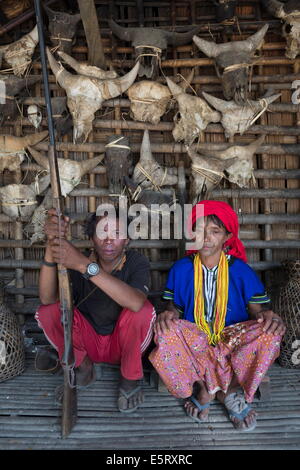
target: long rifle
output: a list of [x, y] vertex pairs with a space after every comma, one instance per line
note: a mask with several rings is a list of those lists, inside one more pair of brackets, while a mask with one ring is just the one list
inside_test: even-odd
[[[64, 331], [64, 351], [61, 363], [63, 367], [64, 375], [63, 400], [62, 411], [62, 438], [67, 437], [76, 421], [77, 415], [77, 402], [76, 381], [74, 369], [75, 362], [72, 341], [73, 305], [72, 294], [67, 270], [62, 264], [58, 264], [58, 279], [62, 320]], [[53, 201], [53, 206], [56, 210], [59, 217], [62, 217], [63, 207], [58, 166], [55, 145], [55, 141], [50, 94], [45, 49], [45, 45], [43, 31], [43, 22], [40, 5], [40, 0], [34, 0], [38, 29], [41, 60], [43, 76], [45, 99], [47, 110], [49, 132], [50, 142], [48, 154], [49, 158], [51, 185]]]

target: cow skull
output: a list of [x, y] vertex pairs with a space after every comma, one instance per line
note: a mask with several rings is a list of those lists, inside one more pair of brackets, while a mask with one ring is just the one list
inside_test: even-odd
[[[141, 65], [139, 72], [140, 77], [144, 76], [155, 79], [158, 74], [158, 65], [163, 53], [167, 48], [168, 45], [176, 46], [188, 44], [192, 39], [193, 35], [199, 33], [200, 27], [196, 27], [189, 31], [184, 33], [180, 33], [165, 31], [160, 29], [148, 27], [138, 28], [140, 27], [126, 28], [122, 27], [110, 19], [108, 23], [113, 33], [120, 39], [126, 41], [130, 41], [135, 50], [135, 58], [140, 59]], [[145, 59], [151, 59], [148, 61]]]
[[34, 145], [41, 141], [48, 135], [48, 131], [44, 131], [40, 133], [33, 134], [23, 137], [17, 137], [10, 135], [0, 135], [0, 171], [2, 171], [6, 168], [11, 171], [16, 171], [20, 168], [20, 164], [24, 161], [25, 153], [26, 148], [30, 145]]
[[105, 71], [100, 68], [95, 66], [91, 66], [84, 63], [81, 63], [77, 61], [69, 55], [64, 52], [57, 51], [57, 53], [65, 63], [72, 67], [78, 74], [92, 78], [102, 79], [100, 80], [117, 78], [118, 76], [116, 72], [112, 70]]
[[[209, 148], [209, 143], [205, 151], [206, 157], [210, 160], [212, 158], [216, 158], [226, 164], [224, 171], [227, 178], [231, 183], [235, 183], [240, 187], [248, 187], [253, 176], [253, 157], [265, 139], [264, 134], [248, 145], [240, 146], [242, 145], [233, 145], [224, 150], [218, 151]], [[227, 162], [231, 162], [229, 166]]]
[[67, 13], [58, 11], [53, 11], [48, 7], [44, 6], [45, 9], [48, 15], [49, 21], [50, 40], [55, 47], [59, 47], [63, 52], [71, 53], [72, 46], [75, 42], [75, 38], [77, 23], [82, 19], [80, 14], [71, 15]]
[[36, 129], [40, 126], [42, 119], [42, 114], [37, 105], [30, 105], [27, 109], [28, 120], [29, 120]]
[[171, 186], [177, 184], [177, 176], [170, 175], [167, 168], [163, 169], [153, 157], [152, 155], [149, 134], [148, 130], [145, 130], [141, 147], [140, 159], [134, 169], [133, 178], [135, 183], [139, 184], [141, 188], [149, 188], [158, 190], [162, 186]]
[[187, 94], [181, 87], [174, 83], [171, 79], [167, 77], [167, 83], [172, 94], [177, 100], [179, 107], [179, 118], [177, 113], [174, 118], [175, 126], [172, 133], [175, 141], [184, 141], [186, 145], [190, 146], [194, 141], [207, 126], [211, 122], [219, 122], [221, 117], [220, 113], [211, 109], [209, 105], [200, 97]]
[[0, 74], [0, 122], [14, 119], [19, 109], [16, 100], [15, 96], [18, 95], [23, 88], [28, 87], [36, 83], [40, 80], [40, 77], [35, 77], [33, 76], [25, 78], [21, 78], [14, 75]]
[[281, 2], [277, 0], [263, 0], [263, 3], [270, 13], [284, 21], [282, 32], [287, 41], [286, 52], [285, 56], [291, 59], [295, 59], [300, 53], [300, 5], [299, 0], [289, 0], [285, 3]]
[[86, 77], [82, 75], [73, 75], [65, 70], [63, 66], [56, 61], [48, 48], [47, 53], [51, 69], [55, 76], [58, 83], [65, 89], [67, 96], [67, 104], [73, 118], [74, 127], [73, 136], [74, 142], [78, 142], [83, 139], [83, 143], [87, 140], [88, 136], [92, 129], [92, 124], [94, 117], [96, 111], [100, 109], [104, 100], [117, 97], [127, 90], [131, 86], [135, 79], [139, 68], [139, 63], [137, 63], [130, 72], [122, 77], [114, 79], [101, 80], [93, 78]]
[[169, 89], [165, 86], [157, 82], [145, 80], [133, 84], [127, 91], [128, 96], [130, 100], [130, 113], [132, 118], [137, 121], [149, 122], [153, 124], [158, 124], [162, 115], [166, 112], [166, 108], [170, 102], [171, 97]]
[[268, 23], [264, 27], [244, 41], [235, 41], [222, 44], [218, 44], [210, 42], [196, 36], [193, 37], [193, 40], [200, 50], [209, 57], [214, 58], [219, 76], [221, 77], [223, 92], [226, 99], [229, 100], [233, 99], [238, 103], [243, 103], [247, 100], [248, 92], [248, 84], [249, 70], [255, 59], [255, 52], [262, 47], [264, 37], [268, 28]]
[[38, 30], [36, 25], [33, 30], [29, 33], [24, 35], [22, 38], [10, 44], [6, 45], [0, 46], [0, 52], [8, 65], [12, 67], [14, 74], [18, 76], [22, 76], [31, 62], [32, 56], [39, 39], [38, 38]]
[[238, 133], [241, 135], [266, 111], [269, 105], [282, 95], [278, 94], [263, 98], [257, 101], [249, 100], [243, 105], [239, 105], [232, 101], [225, 101], [215, 97], [203, 91], [203, 95], [208, 102], [216, 109], [222, 113], [221, 122], [225, 130], [225, 136], [230, 137]]

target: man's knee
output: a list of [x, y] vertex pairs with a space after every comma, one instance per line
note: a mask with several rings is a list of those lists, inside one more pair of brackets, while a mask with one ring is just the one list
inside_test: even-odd
[[59, 302], [57, 302], [53, 304], [44, 305], [40, 305], [36, 312], [35, 317], [40, 327], [43, 328], [60, 321], [60, 313]]

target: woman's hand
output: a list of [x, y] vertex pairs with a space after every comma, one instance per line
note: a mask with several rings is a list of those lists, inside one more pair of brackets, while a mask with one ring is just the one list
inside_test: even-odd
[[263, 323], [263, 331], [266, 333], [276, 335], [284, 335], [286, 328], [281, 318], [271, 310], [264, 310], [266, 311], [261, 311], [257, 313], [256, 314], [256, 318], [258, 323]]
[[70, 220], [67, 216], [58, 217], [56, 209], [53, 208], [48, 210], [48, 216], [45, 223], [44, 230], [49, 242], [55, 238], [66, 238], [68, 232]]
[[158, 315], [157, 319], [154, 325], [154, 333], [158, 335], [166, 333], [169, 330], [176, 324], [179, 319], [179, 313], [174, 311], [166, 310]]
[[62, 238], [55, 238], [50, 241], [51, 252], [54, 262], [61, 264], [67, 268], [82, 272], [83, 274], [86, 270], [86, 266], [90, 263], [90, 259], [85, 256], [75, 247], [71, 243], [66, 240]]

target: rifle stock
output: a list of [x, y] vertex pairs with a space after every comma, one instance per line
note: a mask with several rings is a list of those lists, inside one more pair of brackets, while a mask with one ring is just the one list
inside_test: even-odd
[[[64, 374], [64, 378], [61, 434], [63, 438], [67, 437], [70, 433], [76, 421], [77, 415], [77, 401], [76, 380], [74, 368], [75, 362], [72, 341], [73, 309], [73, 302], [71, 288], [67, 269], [62, 265], [58, 263], [58, 274], [59, 292], [62, 317], [62, 322], [64, 330], [64, 351], [61, 363], [62, 363]], [[34, 0], [38, 30], [43, 78], [45, 93], [45, 99], [47, 110], [49, 132], [50, 142], [48, 155], [49, 159], [50, 174], [53, 202], [53, 206], [56, 210], [60, 218], [63, 213], [63, 207], [58, 166], [55, 148], [55, 142], [50, 93], [43, 30], [43, 23], [40, 5], [40, 0]]]

